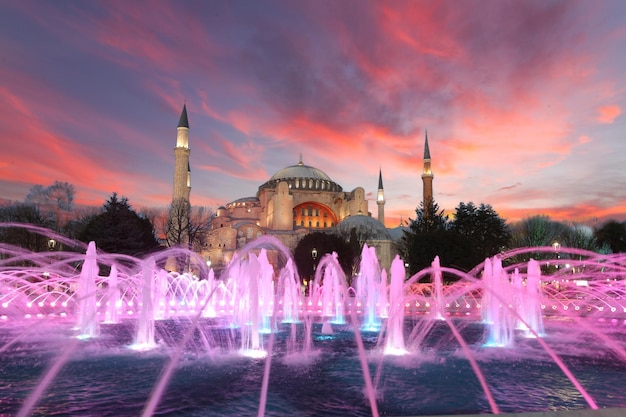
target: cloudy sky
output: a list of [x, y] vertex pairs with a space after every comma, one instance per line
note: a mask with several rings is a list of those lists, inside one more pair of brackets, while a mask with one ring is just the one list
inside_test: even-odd
[[283, 167], [297, 163], [301, 153], [304, 163], [321, 169], [347, 191], [362, 185], [368, 195], [370, 212], [376, 213], [375, 197], [380, 167], [385, 187], [387, 227], [412, 216], [422, 197], [421, 172], [425, 129], [428, 133], [434, 176], [434, 198], [449, 213], [461, 202], [490, 203], [501, 216], [511, 221], [542, 213], [559, 220], [626, 219], [626, 1], [507, 1], [503, 0], [427, 1], [167, 1], [28, 1], [0, 3], [0, 199], [22, 201], [33, 184], [50, 185], [56, 180], [74, 183], [79, 204], [101, 205], [113, 191], [126, 196], [133, 207], [165, 207], [171, 199], [176, 126], [184, 102], [189, 112], [193, 204], [215, 207], [256, 193], [258, 186]]

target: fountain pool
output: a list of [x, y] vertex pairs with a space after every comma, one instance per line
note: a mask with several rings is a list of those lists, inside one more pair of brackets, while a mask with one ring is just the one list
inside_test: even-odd
[[[124, 322], [102, 326], [99, 339], [83, 341], [32, 410], [32, 415], [63, 415], [136, 416], [141, 414], [157, 380], [171, 357], [169, 349], [163, 346], [145, 353], [127, 349], [133, 338], [134, 323]], [[399, 416], [490, 413], [490, 407], [472, 369], [444, 323], [438, 322], [431, 330], [431, 340], [418, 355], [382, 356], [375, 353], [378, 341], [376, 335], [363, 334], [370, 370], [375, 379], [377, 407], [381, 415]], [[313, 351], [307, 358], [287, 352], [289, 329], [283, 328], [275, 337], [265, 414], [269, 416], [368, 416], [372, 415], [366, 396], [352, 327], [337, 327], [333, 335], [323, 335], [320, 323], [313, 326]], [[203, 342], [197, 337], [179, 361], [154, 415], [183, 416], [235, 416], [257, 415], [266, 360], [252, 359], [226, 350], [199, 355], [195, 349]], [[539, 345], [526, 338], [514, 351], [497, 348], [478, 348], [474, 351], [501, 412], [510, 412], [588, 408], [585, 400]], [[0, 414], [15, 415], [21, 409], [51, 363], [55, 361], [73, 333], [70, 327], [58, 324], [40, 333], [36, 332], [1, 356]], [[601, 407], [625, 406], [623, 386], [626, 373], [626, 365], [616, 364], [613, 356], [593, 352], [594, 345], [590, 343], [589, 350], [583, 349], [563, 358]], [[156, 332], [167, 336], [164, 342], [173, 343], [180, 334], [180, 323], [160, 321]], [[483, 330], [480, 325], [471, 324], [462, 331], [469, 343], [480, 344]], [[9, 332], [3, 328], [2, 343], [24, 329], [14, 328]], [[213, 326], [208, 319], [202, 326]], [[564, 330], [559, 323], [559, 338]], [[569, 349], [569, 343], [564, 343], [563, 349]]]
[[[388, 272], [380, 269], [369, 248], [363, 248], [361, 272], [350, 289], [334, 255], [323, 258], [306, 298], [289, 253], [274, 240], [263, 238], [243, 249], [219, 278], [190, 253], [196, 274], [165, 273], [159, 266], [176, 253], [168, 250], [143, 260], [99, 252], [93, 244], [77, 252], [31, 253], [3, 245], [0, 263], [0, 415], [197, 416], [266, 415], [335, 416], [471, 414], [626, 407], [626, 292], [624, 255], [603, 255], [561, 248], [558, 260], [528, 261], [531, 256], [553, 248], [520, 249], [486, 261], [468, 274], [441, 266], [436, 258], [432, 266], [409, 278], [398, 258]], [[278, 252], [278, 265], [268, 262], [268, 250]], [[445, 284], [443, 277], [457, 277], [455, 284]]]

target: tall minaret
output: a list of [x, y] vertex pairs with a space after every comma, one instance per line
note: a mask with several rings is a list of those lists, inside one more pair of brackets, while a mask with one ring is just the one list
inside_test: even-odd
[[175, 162], [174, 173], [173, 196], [172, 202], [182, 198], [188, 202], [190, 197], [190, 171], [189, 158], [190, 152], [188, 140], [189, 136], [189, 126], [187, 112], [185, 103], [182, 110], [177, 129], [177, 137], [176, 146], [174, 150]]
[[380, 168], [379, 167], [379, 172], [378, 191], [377, 195], [378, 215], [378, 221], [384, 225], [384, 207], [385, 203], [383, 186], [382, 177], [382, 172]]
[[[431, 168], [431, 160], [428, 142], [428, 136], [426, 130], [425, 135], [424, 156], [423, 163], [423, 171], [422, 175], [423, 187], [423, 205], [425, 209], [429, 206], [433, 203], [433, 179], [434, 177]], [[425, 214], [427, 211], [425, 210]]]

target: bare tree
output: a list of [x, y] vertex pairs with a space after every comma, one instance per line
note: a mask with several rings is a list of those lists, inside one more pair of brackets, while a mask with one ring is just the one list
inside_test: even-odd
[[74, 201], [75, 189], [72, 184], [65, 182], [55, 181], [52, 185], [45, 187], [41, 185], [36, 185], [31, 188], [24, 202], [31, 205], [38, 207], [41, 213], [45, 218], [49, 219], [55, 224], [57, 229], [61, 226], [62, 220], [62, 212], [68, 213], [72, 211]]
[[214, 213], [212, 209], [202, 206], [197, 207], [192, 207], [191, 212], [189, 232], [190, 241], [192, 244], [192, 249], [195, 251], [201, 251], [206, 245], [211, 226]]
[[511, 247], [515, 248], [519, 247], [546, 246], [550, 246], [557, 242], [562, 241], [568, 229], [568, 227], [562, 223], [551, 220], [549, 216], [541, 215], [537, 215], [512, 224], [511, 228], [512, 232], [511, 243]]
[[140, 209], [139, 214], [144, 217], [150, 220], [154, 227], [154, 232], [157, 239], [162, 245], [166, 241], [167, 231], [167, 223], [169, 208], [165, 207], [144, 207]]
[[192, 207], [188, 201], [184, 199], [176, 199], [170, 206], [168, 215], [164, 229], [167, 243], [169, 247], [180, 246], [199, 251], [204, 247], [210, 228], [213, 215], [213, 211], [206, 207]]
[[167, 245], [170, 247], [181, 246], [186, 247], [190, 247], [189, 231], [190, 225], [190, 219], [191, 207], [189, 201], [182, 199], [176, 199], [171, 204], [169, 208], [165, 228]]

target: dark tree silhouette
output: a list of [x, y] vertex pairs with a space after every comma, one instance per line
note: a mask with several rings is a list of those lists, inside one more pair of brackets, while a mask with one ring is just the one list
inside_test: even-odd
[[443, 264], [451, 249], [453, 242], [449, 239], [450, 235], [448, 231], [448, 217], [444, 215], [444, 211], [439, 209], [438, 204], [433, 200], [425, 207], [422, 202], [416, 210], [416, 220], [409, 219], [409, 230], [405, 231], [399, 245], [400, 252], [404, 260], [409, 264], [408, 268], [410, 276], [425, 268], [430, 266], [436, 256], [439, 256]]
[[451, 238], [457, 241], [460, 252], [456, 253], [456, 266], [464, 270], [469, 270], [487, 258], [493, 256], [508, 246], [511, 237], [511, 233], [506, 223], [490, 205], [481, 204], [477, 207], [471, 202], [467, 203], [461, 202], [456, 208], [454, 219], [450, 224]]
[[609, 220], [595, 231], [595, 236], [599, 244], [602, 245], [608, 246], [613, 253], [622, 253], [626, 252], [626, 222], [619, 222], [615, 220]]
[[[409, 229], [404, 231], [404, 235], [399, 245], [400, 251], [404, 259], [409, 265], [409, 273], [412, 275], [431, 265], [437, 255], [442, 266], [447, 266], [466, 271], [471, 269], [488, 257], [495, 255], [507, 246], [510, 238], [510, 232], [506, 223], [490, 205], [481, 204], [477, 206], [472, 203], [460, 203], [456, 208], [454, 220], [450, 220], [433, 200], [427, 207], [422, 204], [416, 209], [417, 218], [409, 221]], [[454, 277], [443, 275], [447, 279], [454, 279]]]
[[301, 279], [309, 279], [313, 276], [318, 263], [325, 254], [337, 252], [339, 262], [344, 272], [350, 281], [355, 256], [349, 244], [341, 237], [337, 235], [320, 232], [314, 232], [305, 236], [298, 244], [294, 250], [294, 259]]
[[82, 242], [95, 241], [97, 247], [103, 251], [138, 256], [153, 251], [160, 246], [155, 236], [153, 226], [149, 219], [140, 216], [131, 208], [126, 197], [118, 198], [117, 193], [113, 193], [109, 199], [104, 204], [102, 213], [92, 217], [79, 237]]
[[[0, 207], [0, 222], [7, 223], [24, 223], [47, 228], [52, 228], [54, 225], [51, 220], [42, 216], [39, 210], [35, 205], [22, 203], [16, 203], [4, 207]], [[0, 230], [0, 241], [27, 249], [31, 251], [43, 251], [48, 249], [48, 238], [40, 234], [31, 232], [22, 227], [2, 227]]]

